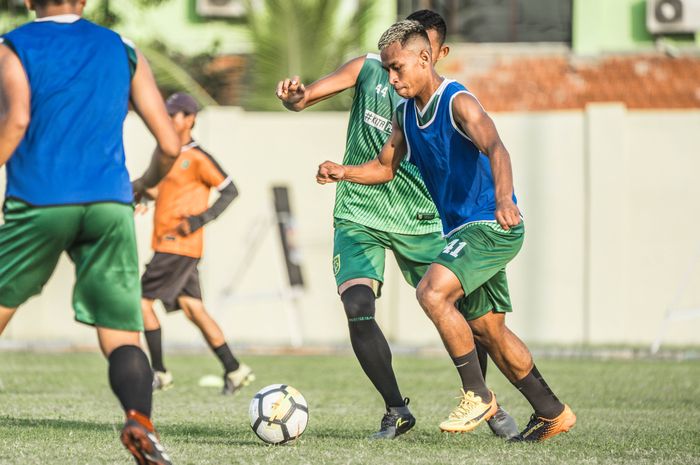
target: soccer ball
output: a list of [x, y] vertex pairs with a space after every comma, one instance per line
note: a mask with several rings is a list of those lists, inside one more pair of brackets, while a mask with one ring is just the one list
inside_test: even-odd
[[300, 436], [307, 426], [309, 415], [307, 402], [299, 391], [290, 386], [282, 384], [275, 384], [264, 387], [255, 395], [250, 404], [249, 411], [251, 426], [253, 430], [264, 442], [272, 444], [283, 444], [294, 440]]

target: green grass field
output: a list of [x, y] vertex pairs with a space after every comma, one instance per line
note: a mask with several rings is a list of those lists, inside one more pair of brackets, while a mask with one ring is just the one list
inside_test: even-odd
[[[395, 357], [395, 367], [418, 423], [412, 432], [393, 442], [368, 442], [365, 437], [377, 428], [384, 408], [352, 356], [245, 356], [259, 377], [254, 384], [233, 398], [221, 397], [216, 389], [197, 386], [200, 377], [220, 370], [212, 355], [172, 355], [166, 359], [177, 380], [175, 388], [155, 396], [154, 417], [164, 442], [175, 464], [500, 464], [700, 464], [700, 362], [638, 361], [544, 360], [537, 364], [561, 398], [570, 404], [578, 415], [578, 423], [572, 432], [542, 444], [508, 444], [492, 436], [486, 425], [469, 434], [449, 435], [440, 433], [436, 425], [456, 405], [457, 377], [447, 358]], [[0, 352], [0, 464], [127, 464], [133, 461], [117, 440], [122, 421], [118, 404], [107, 385], [106, 364], [98, 354], [41, 354]], [[248, 402], [256, 390], [271, 383], [290, 383], [302, 392], [310, 404], [310, 422], [306, 432], [295, 445], [275, 447], [262, 444], [248, 426]], [[529, 406], [511, 385], [491, 366], [488, 380], [502, 404], [523, 426], [530, 415]]]

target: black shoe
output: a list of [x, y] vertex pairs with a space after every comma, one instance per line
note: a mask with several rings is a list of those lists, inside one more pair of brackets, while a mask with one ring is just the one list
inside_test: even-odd
[[416, 421], [415, 417], [411, 414], [407, 407], [409, 403], [409, 398], [404, 399], [405, 407], [394, 407], [388, 408], [381, 421], [380, 430], [370, 436], [370, 439], [375, 440], [393, 439], [409, 431], [415, 425]]
[[504, 410], [499, 406], [495, 414], [487, 421], [488, 425], [495, 436], [508, 440], [509, 440], [518, 436], [519, 432], [517, 425], [514, 419]]
[[152, 424], [148, 418], [137, 412], [133, 411], [129, 411], [127, 415], [127, 420], [121, 432], [121, 440], [123, 444], [129, 451], [139, 465], [172, 465], [171, 460], [160, 443]]

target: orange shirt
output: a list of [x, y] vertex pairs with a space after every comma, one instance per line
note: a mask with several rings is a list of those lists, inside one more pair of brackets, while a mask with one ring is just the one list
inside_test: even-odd
[[203, 246], [203, 227], [189, 235], [184, 237], [177, 234], [176, 227], [184, 218], [200, 214], [209, 209], [210, 188], [223, 188], [229, 180], [227, 175], [210, 155], [197, 146], [196, 141], [185, 146], [169, 172], [158, 185], [158, 194], [155, 205], [154, 226], [152, 246], [155, 251], [197, 258], [201, 258]]

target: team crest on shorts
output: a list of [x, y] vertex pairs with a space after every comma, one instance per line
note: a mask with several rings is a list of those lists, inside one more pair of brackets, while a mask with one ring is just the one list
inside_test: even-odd
[[333, 257], [333, 269], [334, 275], [337, 275], [340, 270], [341, 264], [340, 260], [340, 256], [339, 254]]

